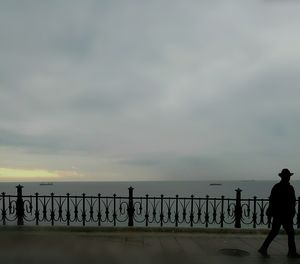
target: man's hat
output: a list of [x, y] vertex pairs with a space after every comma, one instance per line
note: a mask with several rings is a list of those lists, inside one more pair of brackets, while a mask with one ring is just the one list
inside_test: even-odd
[[290, 169], [285, 168], [283, 169], [282, 170], [278, 175], [281, 177], [290, 176], [291, 176], [295, 173], [292, 173], [288, 170]]

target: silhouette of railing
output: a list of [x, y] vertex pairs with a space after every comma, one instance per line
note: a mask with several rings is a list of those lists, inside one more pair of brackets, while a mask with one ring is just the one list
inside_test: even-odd
[[[155, 196], [146, 195], [141, 197], [135, 197], [133, 194], [133, 188], [129, 187], [129, 195], [125, 197], [115, 195], [111, 196], [103, 196], [99, 194], [96, 196], [90, 196], [83, 194], [80, 196], [73, 196], [68, 193], [65, 195], [55, 195], [52, 193], [49, 195], [40, 195], [36, 193], [33, 195], [23, 195], [22, 190], [23, 186], [17, 185], [17, 195], [8, 195], [3, 192], [0, 198], [1, 220], [2, 225], [22, 225], [26, 224], [30, 225], [80, 225], [84, 226], [88, 225], [105, 226], [133, 226], [188, 227], [227, 227], [244, 228], [270, 227], [271, 219], [266, 216], [266, 210], [268, 206], [268, 199], [263, 199], [255, 197], [247, 199], [241, 197], [242, 190], [238, 189], [236, 190], [235, 198], [226, 198], [222, 196], [219, 198], [212, 198], [208, 196], [202, 197], [179, 197], [177, 194], [175, 197]], [[297, 205], [297, 213], [295, 219], [295, 225], [300, 229], [300, 205], [298, 196]]]

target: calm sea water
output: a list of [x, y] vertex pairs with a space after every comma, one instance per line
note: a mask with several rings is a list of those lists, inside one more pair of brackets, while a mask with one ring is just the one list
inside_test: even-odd
[[[143, 196], [147, 194], [151, 196], [158, 196], [162, 194], [166, 196], [174, 196], [177, 194], [182, 197], [187, 197], [191, 195], [198, 197], [203, 197], [207, 195], [214, 197], [219, 197], [223, 194], [225, 197], [234, 198], [235, 196], [235, 190], [238, 188], [242, 189], [242, 197], [245, 198], [256, 196], [260, 198], [268, 198], [271, 188], [277, 181], [191, 181], [141, 181], [139, 182], [54, 182], [53, 185], [40, 185], [40, 182], [23, 182], [18, 183], [14, 182], [0, 182], [0, 193], [4, 192], [8, 194], [16, 194], [16, 185], [20, 184], [24, 186], [23, 190], [23, 194], [28, 195], [33, 194], [37, 192], [43, 195], [48, 195], [52, 192], [57, 195], [64, 195], [69, 192], [72, 195], [80, 195], [84, 193], [88, 195], [96, 195], [99, 193], [104, 196], [110, 196], [114, 194], [121, 196], [128, 196], [128, 189], [131, 185], [134, 189], [134, 196]], [[300, 181], [293, 181], [290, 183], [294, 186], [297, 196], [300, 196]]]

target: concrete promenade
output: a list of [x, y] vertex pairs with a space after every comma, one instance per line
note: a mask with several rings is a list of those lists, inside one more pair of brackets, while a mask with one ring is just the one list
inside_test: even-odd
[[[87, 229], [76, 229], [26, 228], [20, 229], [16, 228], [0, 228], [0, 262], [6, 264], [15, 263], [46, 264], [61, 263], [65, 264], [94, 263], [130, 263], [153, 264], [198, 263], [208, 264], [259, 263], [269, 264], [300, 263], [300, 260], [286, 258], [287, 248], [287, 236], [282, 234], [277, 237], [271, 246], [270, 250], [271, 258], [267, 259], [263, 258], [257, 253], [257, 249], [265, 237], [264, 233], [233, 232], [213, 230], [214, 231], [174, 232], [168, 229], [164, 232], [137, 230], [132, 231], [128, 229], [115, 231], [105, 230], [98, 231]], [[300, 235], [296, 235], [296, 242], [300, 250]]]

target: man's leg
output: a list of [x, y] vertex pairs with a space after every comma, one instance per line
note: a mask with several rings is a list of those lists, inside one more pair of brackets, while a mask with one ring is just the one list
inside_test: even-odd
[[280, 219], [274, 218], [273, 217], [272, 228], [264, 242], [259, 250], [260, 253], [265, 256], [268, 256], [267, 251], [269, 246], [273, 240], [278, 234], [280, 229], [281, 223]]
[[295, 236], [295, 233], [293, 225], [293, 221], [291, 220], [292, 221], [288, 221], [284, 223], [283, 222], [283, 227], [285, 230], [288, 236], [288, 245], [289, 251], [288, 255], [291, 256], [296, 254]]

